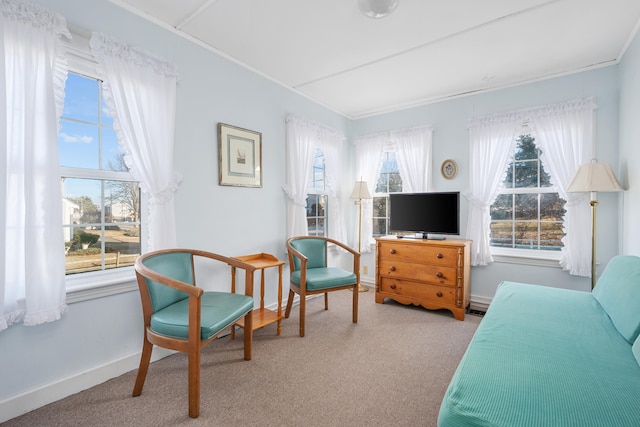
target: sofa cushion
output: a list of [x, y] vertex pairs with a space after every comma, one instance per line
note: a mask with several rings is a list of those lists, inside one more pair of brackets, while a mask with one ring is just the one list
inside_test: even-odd
[[611, 259], [596, 285], [593, 291], [593, 296], [602, 306], [613, 322], [616, 328], [629, 343], [633, 343], [640, 333], [640, 257], [619, 255]]
[[632, 347], [632, 351], [635, 358], [639, 365], [640, 365], [640, 335], [635, 341]]

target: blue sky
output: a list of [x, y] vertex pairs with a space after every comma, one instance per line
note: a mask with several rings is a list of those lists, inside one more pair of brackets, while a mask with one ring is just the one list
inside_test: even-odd
[[[113, 119], [109, 114], [105, 103], [100, 98], [100, 82], [69, 72], [65, 89], [65, 103], [58, 138], [60, 165], [64, 166], [95, 169], [110, 169], [109, 163], [116, 164], [116, 160], [120, 150], [115, 132], [112, 127]], [[91, 197], [96, 205], [101, 205], [100, 196], [100, 186], [98, 181], [73, 179], [66, 179], [65, 184], [65, 197], [77, 197], [85, 195]]]

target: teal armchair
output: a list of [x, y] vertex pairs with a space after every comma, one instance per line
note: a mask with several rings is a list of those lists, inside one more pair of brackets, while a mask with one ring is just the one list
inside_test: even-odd
[[[353, 323], [357, 323], [358, 311], [358, 288], [360, 277], [360, 253], [340, 242], [330, 238], [314, 236], [299, 236], [290, 238], [286, 241], [290, 270], [290, 289], [285, 314], [285, 318], [289, 317], [293, 302], [295, 292], [300, 296], [300, 336], [305, 337], [306, 296], [316, 294], [324, 294], [325, 310], [328, 310], [328, 292], [349, 289], [353, 292], [352, 317]], [[333, 244], [351, 254], [353, 259], [353, 268], [349, 270], [328, 266], [327, 257], [327, 244]]]
[[188, 390], [189, 416], [196, 419], [199, 415], [200, 399], [200, 356], [202, 347], [214, 340], [217, 336], [244, 316], [244, 360], [251, 360], [252, 336], [253, 286], [246, 286], [245, 295], [226, 292], [207, 292], [196, 286], [194, 258], [198, 257], [228, 264], [246, 271], [245, 283], [253, 283], [254, 267], [241, 261], [205, 251], [185, 249], [171, 249], [152, 252], [142, 255], [135, 261], [135, 269], [141, 298], [144, 324], [144, 337], [141, 358], [133, 393], [134, 397], [141, 394], [149, 366], [153, 345], [188, 353]]

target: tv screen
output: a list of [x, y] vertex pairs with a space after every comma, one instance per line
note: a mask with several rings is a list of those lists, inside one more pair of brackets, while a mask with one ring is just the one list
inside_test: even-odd
[[423, 234], [423, 238], [428, 238], [428, 234], [437, 234], [458, 235], [460, 231], [459, 222], [459, 212], [460, 192], [430, 192], [428, 193], [390, 193], [389, 197], [390, 211], [390, 231], [395, 233], [410, 232]]

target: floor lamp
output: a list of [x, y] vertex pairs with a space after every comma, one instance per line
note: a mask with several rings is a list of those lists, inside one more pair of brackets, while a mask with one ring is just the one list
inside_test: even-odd
[[596, 192], [607, 192], [624, 191], [608, 163], [599, 163], [594, 159], [591, 163], [580, 165], [567, 190], [569, 192], [591, 192], [591, 199], [589, 203], [591, 207], [591, 217], [592, 221], [591, 228], [591, 289], [595, 287], [597, 274], [596, 259], [596, 209], [599, 202], [596, 199]]
[[[366, 181], [356, 181], [353, 191], [349, 199], [355, 199], [355, 204], [359, 206], [358, 227], [358, 252], [361, 253], [361, 240], [362, 218], [362, 199], [371, 199], [371, 195], [370, 195]], [[368, 291], [368, 288], [358, 283], [358, 292], [364, 292]]]

